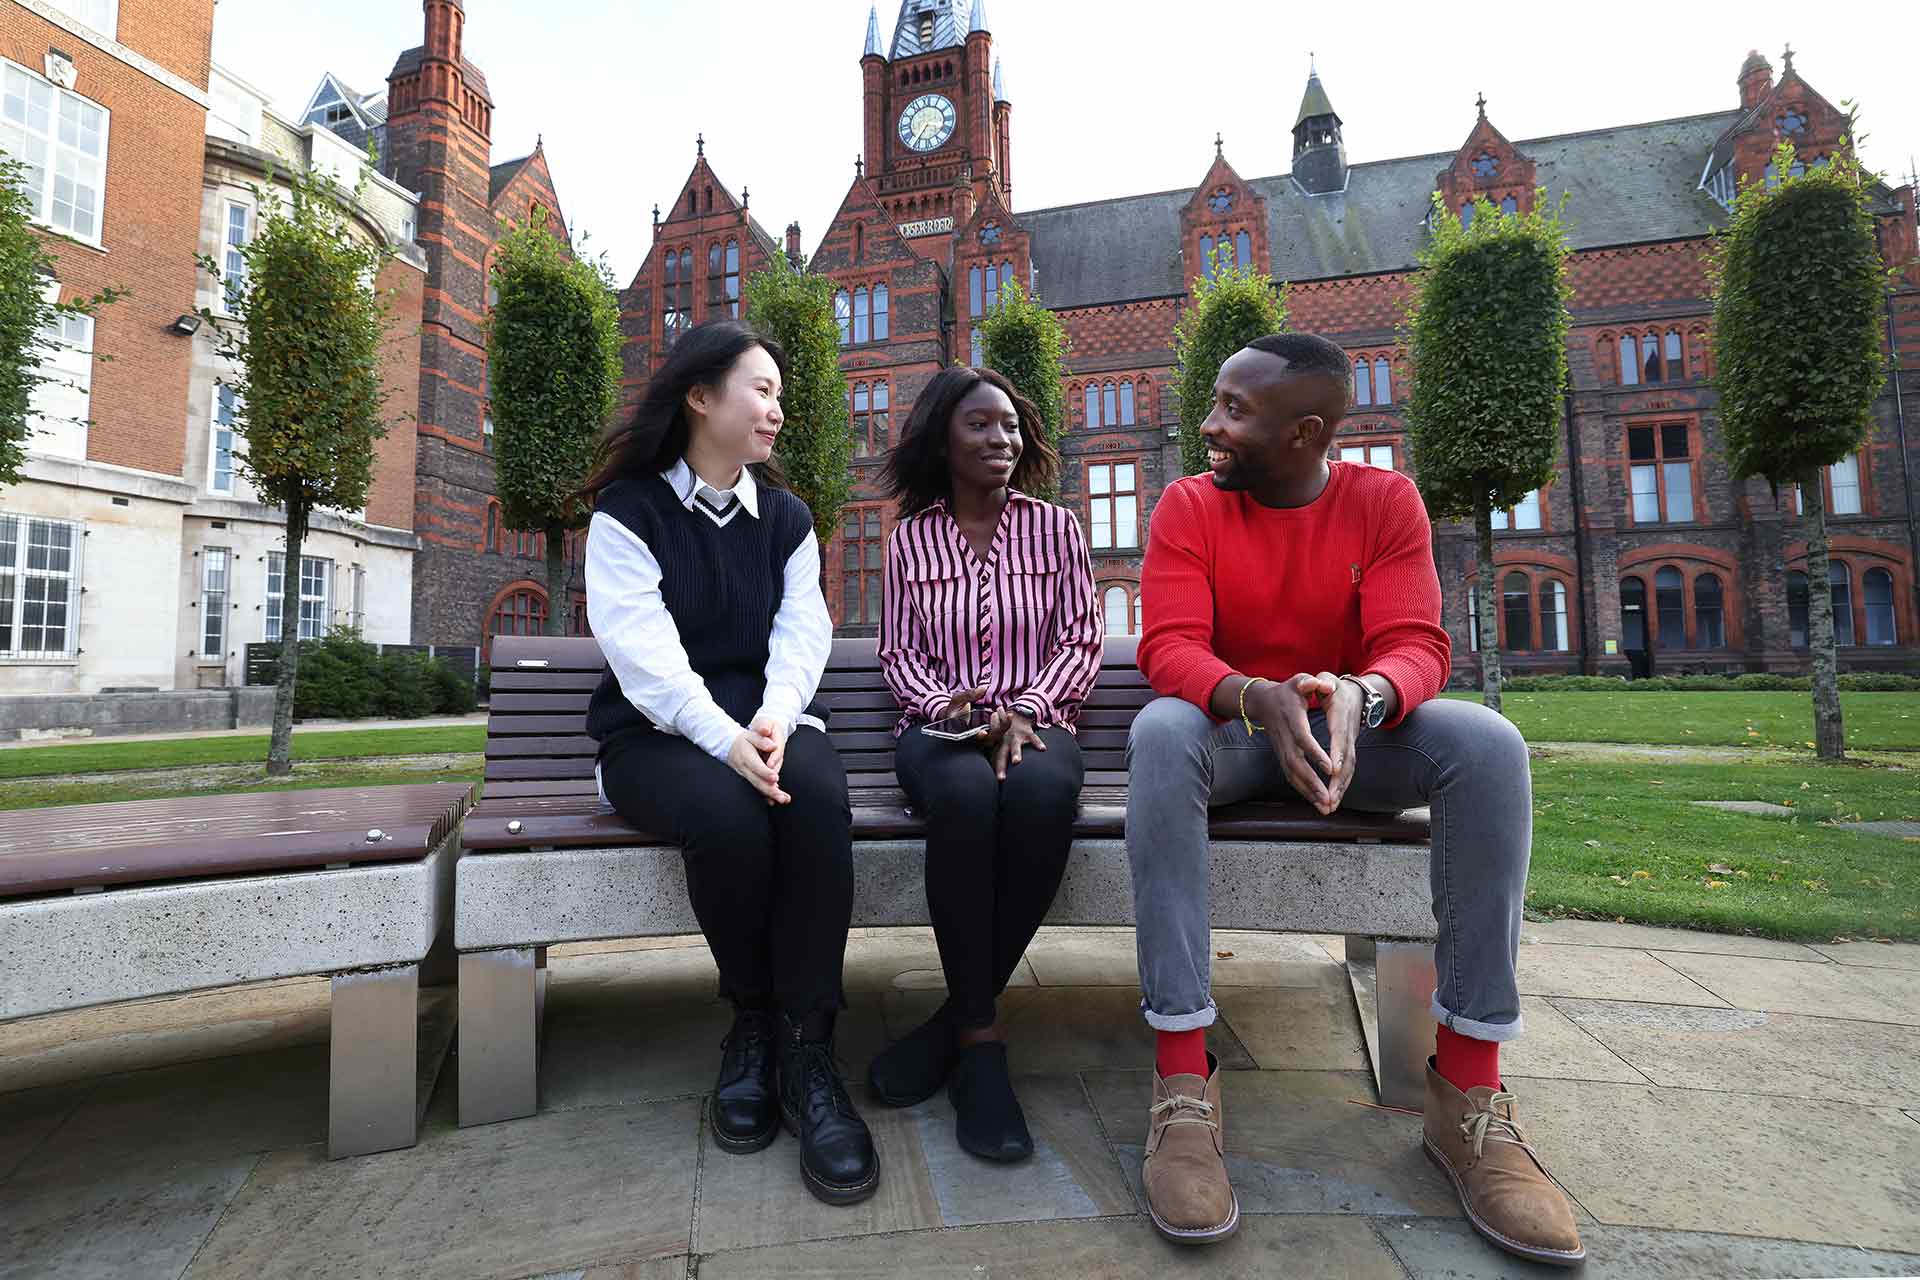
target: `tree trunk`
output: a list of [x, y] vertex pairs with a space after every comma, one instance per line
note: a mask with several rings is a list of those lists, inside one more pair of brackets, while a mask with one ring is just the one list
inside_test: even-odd
[[1478, 623], [1479, 649], [1483, 674], [1483, 704], [1498, 713], [1502, 710], [1502, 670], [1500, 654], [1497, 605], [1499, 597], [1494, 565], [1490, 498], [1483, 496], [1477, 500], [1475, 513], [1479, 588], [1478, 595]]
[[1804, 532], [1807, 542], [1808, 612], [1808, 638], [1811, 657], [1816, 754], [1822, 759], [1837, 760], [1844, 758], [1844, 729], [1837, 682], [1837, 665], [1830, 572], [1829, 540], [1826, 525], [1822, 469], [1815, 466], [1801, 476], [1800, 485]]
[[292, 772], [291, 745], [299, 648], [301, 559], [307, 514], [302, 505], [290, 503], [287, 508], [286, 545], [282, 580], [280, 642], [275, 703], [266, 773], [270, 777], [284, 777]]
[[571, 594], [568, 589], [569, 568], [566, 556], [566, 530], [563, 526], [553, 525], [547, 528], [545, 536], [546, 566], [546, 578], [548, 605], [544, 633], [549, 636], [566, 636]]

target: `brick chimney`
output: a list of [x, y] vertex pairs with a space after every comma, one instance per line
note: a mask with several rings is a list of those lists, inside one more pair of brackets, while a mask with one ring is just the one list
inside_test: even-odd
[[795, 221], [788, 225], [785, 232], [786, 248], [786, 255], [790, 264], [798, 268], [801, 262], [801, 228], [799, 222]]
[[1738, 79], [1742, 110], [1751, 110], [1766, 98], [1773, 88], [1772, 68], [1767, 59], [1756, 50], [1752, 50], [1742, 65]]

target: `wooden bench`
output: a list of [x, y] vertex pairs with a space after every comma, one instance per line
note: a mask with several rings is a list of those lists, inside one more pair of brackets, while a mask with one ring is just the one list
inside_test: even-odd
[[[598, 799], [594, 775], [596, 744], [584, 734], [584, 710], [605, 666], [595, 640], [503, 636], [494, 640], [484, 797], [465, 822], [457, 879], [455, 940], [460, 956], [460, 1124], [469, 1125], [529, 1115], [536, 1111], [538, 1034], [544, 1002], [545, 948], [555, 943], [697, 932], [678, 850], [627, 824]], [[1248, 803], [1212, 811], [1211, 894], [1214, 927], [1348, 935], [1348, 967], [1382, 1098], [1391, 1105], [1421, 1106], [1433, 1029], [1427, 1005], [1434, 986], [1427, 813], [1319, 815], [1298, 804]], [[873, 640], [837, 640], [820, 690], [851, 787], [856, 874], [855, 926], [926, 924], [921, 824], [908, 809], [893, 772], [895, 704], [881, 677]], [[1118, 637], [1107, 642], [1101, 675], [1078, 724], [1087, 770], [1074, 848], [1049, 923], [1132, 924], [1131, 882], [1123, 839], [1127, 727], [1154, 695], [1135, 666], [1136, 640]]]
[[413, 1145], [418, 1126], [418, 993], [422, 964], [437, 961], [444, 981], [452, 976], [452, 890], [460, 824], [473, 796], [469, 784], [435, 784], [205, 796], [0, 813], [0, 1021], [199, 989], [297, 976], [331, 975], [329, 1154], [337, 1158]]

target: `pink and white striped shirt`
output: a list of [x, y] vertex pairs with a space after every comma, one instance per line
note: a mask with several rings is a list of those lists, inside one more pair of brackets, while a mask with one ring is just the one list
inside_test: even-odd
[[895, 735], [915, 722], [937, 718], [956, 694], [983, 685], [987, 693], [974, 704], [985, 709], [1013, 708], [1042, 726], [1072, 727], [1099, 671], [1105, 629], [1094, 591], [1089, 554], [1077, 518], [1066, 509], [1010, 491], [985, 564], [981, 563], [942, 501], [900, 523], [889, 538], [884, 569], [884, 605], [878, 651], [884, 677], [904, 712]]

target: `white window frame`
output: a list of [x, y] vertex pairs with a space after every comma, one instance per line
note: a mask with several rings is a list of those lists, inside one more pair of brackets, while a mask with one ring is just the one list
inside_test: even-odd
[[[1861, 478], [1858, 453], [1853, 453], [1827, 468], [1832, 498], [1829, 515], [1857, 515], [1863, 513]], [[1842, 467], [1846, 468], [1847, 483], [1842, 483]]]
[[[0, 513], [0, 520], [15, 521], [12, 557], [0, 561], [0, 576], [10, 581], [0, 596], [0, 658], [12, 661], [62, 661], [77, 657], [80, 620], [81, 576], [85, 529], [81, 523], [16, 513]], [[29, 581], [51, 582], [62, 578], [66, 579], [65, 619], [65, 643], [60, 649], [22, 649], [21, 644], [25, 627], [26, 585]], [[68, 566], [65, 571], [29, 568], [31, 528], [35, 525], [63, 527], [69, 531]], [[50, 594], [44, 603], [53, 602]]]
[[[221, 272], [216, 288], [216, 307], [222, 315], [235, 315], [231, 303], [234, 292], [244, 293], [246, 286], [246, 263], [239, 250], [249, 243], [256, 231], [255, 223], [256, 211], [247, 201], [229, 198], [222, 201], [222, 217], [220, 225], [220, 250]], [[243, 237], [237, 244], [231, 239], [235, 212], [241, 213], [243, 220]]]
[[[201, 665], [225, 665], [230, 629], [228, 616], [232, 592], [234, 559], [231, 548], [222, 546], [208, 546], [201, 549], [201, 614], [199, 648]], [[220, 579], [217, 586], [213, 580], [216, 557], [219, 562]], [[219, 624], [219, 635], [216, 640], [212, 633], [212, 624], [216, 618]]]
[[[28, 436], [24, 445], [30, 453], [76, 460], [85, 460], [90, 413], [90, 393], [95, 329], [93, 317], [70, 311], [54, 314], [38, 336], [52, 347], [40, 346], [37, 375], [48, 380], [34, 385], [29, 404]], [[60, 283], [49, 279], [42, 287], [43, 302], [58, 303]]]
[[[1542, 490], [1536, 489], [1528, 493], [1512, 508], [1511, 527], [1519, 531], [1538, 530], [1542, 527], [1541, 515], [1543, 498]], [[1496, 531], [1506, 531], [1510, 526], [1508, 510], [1495, 508], [1491, 513], [1491, 528]]]
[[[231, 496], [235, 495], [235, 469], [233, 465], [238, 443], [237, 429], [231, 417], [223, 423], [221, 416], [223, 393], [228, 396], [236, 414], [241, 403], [238, 392], [222, 383], [214, 384], [209, 425], [208, 487], [210, 493]], [[227, 456], [227, 484], [223, 488], [219, 482], [220, 472], [219, 460], [222, 452], [221, 437], [224, 433], [228, 438], [224, 452]]]
[[[1139, 544], [1140, 465], [1137, 459], [1118, 459], [1089, 465], [1087, 471], [1088, 512], [1091, 529], [1090, 548], [1099, 551], [1121, 551], [1138, 550]], [[1124, 488], [1119, 483], [1121, 467], [1131, 472], [1130, 484]]]
[[[296, 632], [305, 632], [311, 616], [317, 627], [313, 634], [298, 634], [300, 640], [323, 639], [331, 621], [329, 608], [333, 565], [328, 558], [302, 555], [297, 611]], [[263, 640], [269, 644], [284, 639], [285, 551], [270, 551], [268, 555]], [[319, 595], [308, 594], [309, 568], [319, 566], [311, 571], [321, 585]], [[273, 588], [276, 578], [280, 584], [278, 592]], [[311, 604], [317, 607], [310, 611], [307, 606]]]
[[[53, 8], [111, 39], [117, 39], [118, 0], [44, 0]], [[99, 10], [105, 21], [104, 25], [93, 20], [94, 10]]]
[[[28, 164], [30, 173], [38, 173], [37, 190], [30, 177], [28, 192], [34, 221], [76, 241], [96, 247], [104, 247], [102, 239], [110, 141], [111, 111], [104, 105], [65, 89], [23, 66], [0, 57], [0, 151]], [[83, 234], [59, 223], [54, 216], [54, 199], [58, 181], [62, 180], [62, 159], [71, 155], [81, 164], [98, 166], [92, 213], [94, 225], [91, 233]], [[29, 94], [35, 84], [49, 91], [47, 125], [42, 131], [31, 129], [29, 120], [14, 120], [7, 115], [5, 105], [7, 82], [15, 72], [26, 79]], [[60, 141], [60, 108], [66, 98], [100, 114], [98, 157], [90, 156], [74, 145]], [[17, 152], [5, 143], [10, 130], [28, 145], [26, 150]], [[34, 159], [36, 143], [40, 161]], [[72, 181], [75, 175], [69, 172], [65, 178]]]
[[[1110, 584], [1102, 590], [1101, 597], [1103, 615], [1108, 635], [1123, 635], [1130, 634], [1129, 620], [1132, 614], [1132, 605], [1126, 587], [1121, 584]], [[1116, 593], [1118, 598], [1118, 625], [1116, 628]]]
[[1340, 446], [1340, 461], [1362, 465], [1367, 465], [1390, 471], [1395, 469], [1393, 459], [1393, 448], [1391, 444], [1356, 444]]

